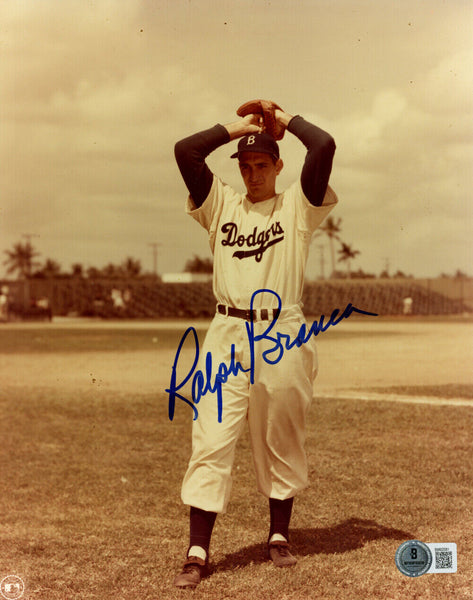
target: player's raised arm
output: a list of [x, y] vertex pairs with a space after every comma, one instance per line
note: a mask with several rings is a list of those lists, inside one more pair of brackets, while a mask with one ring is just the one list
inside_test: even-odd
[[281, 110], [275, 110], [275, 116], [276, 120], [302, 141], [307, 148], [307, 152], [301, 175], [301, 183], [303, 191], [309, 202], [315, 206], [321, 206], [326, 192], [332, 167], [333, 158], [336, 148], [334, 140], [331, 135], [299, 116], [292, 116]]
[[192, 198], [197, 207], [201, 206], [209, 194], [213, 180], [213, 174], [205, 162], [206, 157], [218, 147], [246, 134], [261, 131], [259, 124], [259, 116], [249, 115], [243, 119], [224, 125], [218, 124], [211, 128], [192, 135], [177, 142], [175, 146], [175, 157], [182, 176]]
[[181, 140], [175, 144], [175, 157], [180, 171], [185, 183], [194, 202], [197, 207], [201, 206], [209, 193], [213, 182], [213, 175], [205, 161], [206, 157], [214, 150], [220, 146], [230, 141], [229, 133], [222, 125], [218, 124], [212, 128], [199, 132]]

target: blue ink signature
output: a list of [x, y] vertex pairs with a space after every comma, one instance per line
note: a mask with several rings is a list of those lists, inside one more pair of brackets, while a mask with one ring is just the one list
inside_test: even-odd
[[[222, 422], [223, 406], [222, 386], [227, 382], [230, 376], [235, 376], [240, 372], [249, 373], [250, 384], [254, 384], [255, 362], [255, 351], [257, 342], [264, 340], [273, 344], [270, 348], [265, 350], [261, 356], [267, 364], [275, 365], [281, 361], [285, 352], [307, 343], [311, 337], [339, 324], [342, 320], [347, 319], [354, 313], [372, 316], [378, 316], [377, 314], [359, 309], [349, 303], [342, 312], [338, 309], [334, 310], [326, 323], [324, 314], [320, 317], [319, 321], [314, 321], [308, 330], [306, 323], [302, 324], [296, 337], [292, 341], [289, 335], [276, 332], [271, 335], [279, 317], [275, 317], [261, 334], [255, 336], [254, 321], [245, 322], [250, 352], [250, 366], [245, 369], [235, 357], [235, 345], [231, 343], [230, 364], [220, 363], [214, 376], [212, 356], [211, 352], [206, 353], [204, 370], [196, 369], [199, 360], [200, 350], [197, 333], [195, 327], [189, 327], [182, 336], [175, 357], [171, 373], [170, 387], [165, 390], [169, 396], [168, 413], [171, 422], [174, 417], [176, 400], [181, 400], [193, 409], [193, 420], [198, 419], [198, 411], [196, 406], [207, 393], [216, 393], [217, 398], [218, 422]], [[193, 338], [195, 351], [193, 364], [186, 376], [178, 384], [177, 379], [177, 369], [181, 352], [187, 339], [191, 334]], [[255, 298], [262, 293], [272, 294], [277, 298], [279, 312], [283, 304], [278, 294], [270, 289], [259, 289], [254, 292], [251, 298], [250, 309], [253, 310]], [[192, 400], [188, 399], [179, 392], [187, 385], [191, 378]]]

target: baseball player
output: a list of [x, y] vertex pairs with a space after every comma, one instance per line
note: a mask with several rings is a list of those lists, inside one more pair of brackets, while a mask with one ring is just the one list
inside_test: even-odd
[[[250, 357], [247, 324], [250, 320], [256, 334], [262, 334], [273, 321], [274, 329], [294, 340], [305, 321], [301, 307], [305, 268], [312, 234], [337, 203], [337, 197], [328, 184], [335, 147], [333, 137], [300, 116], [293, 116], [278, 108], [273, 114], [277, 124], [297, 137], [308, 148], [300, 178], [284, 192], [276, 193], [276, 180], [283, 167], [277, 142], [266, 132], [261, 115], [250, 114], [227, 125], [220, 124], [179, 141], [175, 147], [176, 160], [189, 192], [186, 211], [207, 230], [214, 259], [213, 289], [217, 302], [216, 313], [207, 333], [200, 357], [211, 353], [213, 365], [230, 364], [232, 354], [246, 368], [254, 359], [254, 377], [251, 383], [249, 373], [241, 370], [223, 384], [223, 415], [219, 421], [217, 401], [210, 392], [200, 400], [198, 418], [193, 422], [191, 458], [182, 485], [182, 501], [190, 507], [190, 541], [186, 561], [174, 584], [181, 588], [196, 587], [208, 573], [210, 540], [217, 513], [225, 513], [230, 496], [232, 467], [236, 444], [244, 426], [248, 423], [258, 489], [269, 501], [270, 520], [267, 556], [279, 567], [291, 566], [297, 561], [290, 551], [288, 532], [294, 497], [308, 482], [307, 463], [304, 449], [306, 416], [311, 402], [317, 367], [317, 358], [314, 338], [287, 352], [277, 364], [268, 363], [262, 355], [269, 345], [263, 338], [255, 355]], [[237, 159], [247, 194], [237, 193], [210, 171], [204, 160], [214, 149], [240, 137], [236, 152], [230, 157]], [[253, 294], [263, 288], [268, 292], [254, 294], [251, 315], [249, 310]]]

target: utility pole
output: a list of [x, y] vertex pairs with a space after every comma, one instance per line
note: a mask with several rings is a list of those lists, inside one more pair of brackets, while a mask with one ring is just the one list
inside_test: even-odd
[[325, 263], [324, 254], [324, 247], [322, 244], [317, 246], [320, 252], [320, 277], [323, 281], [325, 279], [324, 268]]
[[387, 275], [388, 278], [389, 276], [389, 274], [390, 262], [388, 257], [386, 257], [385, 260], [385, 271]]
[[153, 256], [153, 272], [155, 276], [156, 278], [158, 274], [157, 267], [158, 251], [158, 247], [162, 246], [162, 244], [160, 243], [155, 242], [147, 244], [152, 248]]
[[[31, 299], [30, 283], [29, 278], [31, 274], [32, 268], [32, 261], [33, 257], [31, 254], [29, 261], [27, 265], [27, 271], [26, 276], [23, 282], [23, 304], [26, 311], [30, 305]], [[39, 234], [26, 233], [21, 236], [27, 239], [27, 246], [32, 252], [32, 248], [31, 239], [34, 237], [40, 237]]]

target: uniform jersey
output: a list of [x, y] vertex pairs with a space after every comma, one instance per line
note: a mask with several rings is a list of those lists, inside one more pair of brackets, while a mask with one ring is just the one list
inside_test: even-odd
[[[210, 193], [201, 206], [197, 208], [189, 195], [186, 211], [208, 231], [210, 245], [214, 258], [213, 291], [218, 303], [238, 308], [249, 308], [253, 292], [260, 289], [269, 289], [278, 294], [284, 307], [301, 303], [306, 264], [312, 235], [336, 204], [338, 199], [332, 189], [328, 186], [322, 206], [312, 206], [304, 195], [300, 182], [296, 182], [284, 192], [264, 201], [253, 203], [243, 194], [237, 192], [214, 176]], [[256, 295], [253, 308], [272, 308], [278, 306], [275, 294], [265, 293]]]

